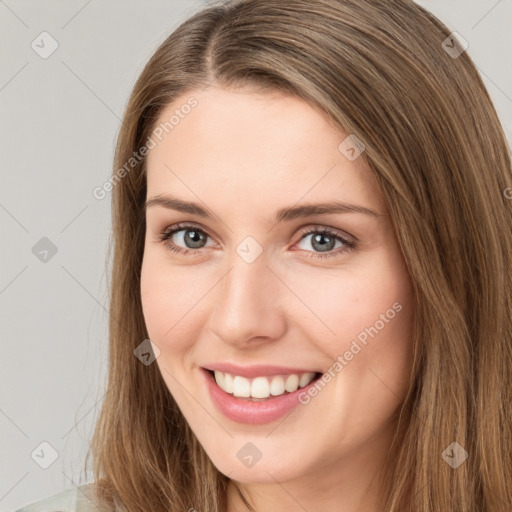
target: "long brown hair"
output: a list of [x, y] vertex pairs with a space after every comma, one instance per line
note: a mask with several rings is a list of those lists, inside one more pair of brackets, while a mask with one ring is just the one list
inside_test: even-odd
[[[156, 364], [143, 365], [133, 352], [148, 337], [141, 308], [140, 275], [145, 236], [146, 158], [125, 165], [150, 137], [161, 112], [180, 95], [212, 85], [228, 88], [251, 86], [263, 91], [284, 90], [319, 108], [338, 127], [364, 142], [364, 156], [385, 198], [397, 238], [413, 282], [415, 296], [413, 377], [400, 414], [393, 455], [386, 472], [386, 512], [500, 512], [512, 510], [512, 199], [512, 168], [507, 142], [492, 103], [469, 55], [438, 19], [410, 0], [240, 0], [203, 9], [187, 20], [164, 41], [142, 71], [127, 105], [117, 143], [112, 184], [114, 257], [111, 282], [109, 372], [106, 393], [88, 454], [94, 457], [95, 489], [102, 501], [115, 500], [119, 510], [225, 512], [228, 478], [216, 469], [196, 439], [164, 383]], [[455, 441], [469, 454], [456, 469], [446, 462], [445, 451]]]

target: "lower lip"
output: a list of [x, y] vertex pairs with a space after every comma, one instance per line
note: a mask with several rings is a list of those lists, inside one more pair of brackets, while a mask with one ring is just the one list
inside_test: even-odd
[[213, 375], [205, 369], [200, 369], [205, 377], [211, 398], [219, 410], [229, 419], [236, 422], [255, 425], [270, 423], [279, 419], [288, 414], [300, 404], [298, 397], [299, 393], [305, 392], [316, 383], [316, 379], [306, 386], [293, 392], [270, 398], [264, 401], [252, 401], [248, 399], [235, 397], [231, 394], [227, 393], [220, 388], [215, 381]]

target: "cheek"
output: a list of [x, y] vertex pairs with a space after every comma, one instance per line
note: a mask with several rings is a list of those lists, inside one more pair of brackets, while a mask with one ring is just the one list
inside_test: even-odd
[[150, 338], [162, 349], [162, 344], [171, 334], [178, 319], [177, 314], [177, 301], [173, 290], [176, 290], [174, 280], [169, 272], [153, 257], [151, 253], [146, 252], [144, 256], [141, 272], [141, 299], [145, 323]]
[[150, 255], [144, 258], [141, 273], [141, 299], [144, 319], [148, 335], [151, 340], [160, 350], [156, 363], [165, 382], [167, 387], [179, 405], [180, 409], [186, 411], [189, 406], [180, 383], [185, 381], [184, 369], [190, 350], [193, 346], [193, 340], [197, 338], [194, 328], [193, 317], [194, 311], [184, 299], [182, 294], [175, 291], [183, 289], [179, 269], [171, 271], [160, 262], [155, 260]]
[[191, 272], [184, 267], [170, 267], [168, 262], [163, 261], [161, 256], [147, 253], [144, 257], [141, 272], [141, 299], [144, 318], [149, 337], [161, 349], [163, 357], [167, 354], [184, 352], [193, 344], [193, 340], [198, 339], [198, 333], [204, 322], [200, 318], [204, 313], [207, 301], [202, 300], [208, 290], [209, 286], [205, 276], [200, 276], [197, 271]]
[[[308, 338], [315, 341], [322, 350], [333, 359], [349, 350], [353, 341], [357, 339], [362, 347], [369, 347], [370, 341], [379, 339], [383, 347], [393, 338], [395, 346], [402, 339], [406, 342], [409, 338], [408, 328], [411, 322], [411, 299], [408, 276], [402, 272], [392, 272], [388, 269], [383, 270], [376, 267], [366, 267], [364, 271], [344, 273], [337, 279], [332, 273], [317, 275], [313, 281], [310, 276], [294, 276], [294, 290], [309, 308], [302, 316], [301, 326], [309, 333]], [[376, 346], [376, 350], [382, 350]]]

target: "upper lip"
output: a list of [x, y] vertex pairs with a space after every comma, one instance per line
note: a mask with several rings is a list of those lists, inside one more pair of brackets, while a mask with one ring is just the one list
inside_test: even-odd
[[262, 364], [258, 365], [244, 366], [240, 366], [230, 363], [224, 362], [226, 363], [216, 363], [208, 364], [203, 367], [208, 370], [225, 372], [236, 376], [240, 376], [248, 378], [254, 378], [260, 376], [269, 376], [294, 374], [311, 373], [318, 373], [317, 371], [309, 369], [284, 367], [285, 366], [266, 365]]

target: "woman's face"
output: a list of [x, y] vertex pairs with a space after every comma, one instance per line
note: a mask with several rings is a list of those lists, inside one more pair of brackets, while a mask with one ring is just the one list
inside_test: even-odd
[[[239, 482], [284, 482], [310, 475], [323, 476], [322, 486], [340, 478], [354, 478], [354, 471], [366, 469], [382, 458], [392, 436], [392, 417], [407, 390], [412, 360], [412, 326], [413, 298], [410, 279], [393, 233], [385, 203], [353, 138], [337, 129], [305, 101], [283, 94], [209, 88], [179, 97], [160, 117], [148, 158], [146, 221], [147, 225], [141, 281], [143, 310], [149, 337], [160, 351], [156, 361], [166, 384], [190, 426], [218, 470]], [[219, 370], [217, 385], [209, 370]]]

